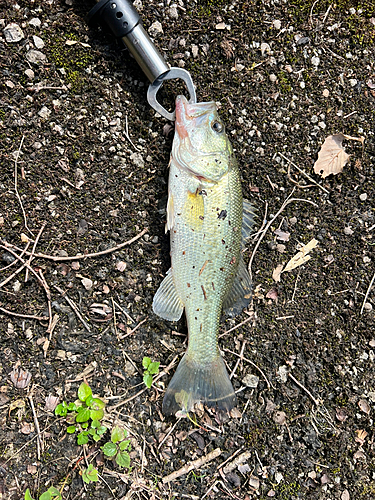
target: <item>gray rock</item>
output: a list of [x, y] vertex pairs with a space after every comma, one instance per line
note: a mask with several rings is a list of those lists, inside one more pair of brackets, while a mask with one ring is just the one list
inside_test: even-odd
[[36, 50], [32, 49], [28, 51], [26, 55], [26, 58], [28, 62], [36, 64], [41, 63], [46, 61], [46, 57], [45, 54], [44, 54], [38, 50]]
[[36, 28], [40, 28], [41, 24], [41, 20], [38, 18], [33, 18], [29, 21], [29, 25], [30, 25]]
[[43, 40], [39, 37], [35, 35], [33, 37], [33, 41], [35, 46], [37, 49], [41, 49], [43, 48], [45, 44]]
[[18, 42], [24, 38], [24, 35], [22, 30], [18, 25], [14, 23], [11, 23], [5, 27], [3, 31], [6, 41], [6, 42], [10, 43], [14, 43]]

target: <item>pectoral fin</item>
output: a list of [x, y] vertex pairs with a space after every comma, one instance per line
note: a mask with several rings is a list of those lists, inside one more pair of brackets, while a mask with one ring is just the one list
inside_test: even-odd
[[247, 200], [245, 198], [243, 201], [243, 211], [242, 232], [242, 236], [241, 245], [243, 249], [246, 245], [247, 241], [250, 236], [252, 232], [252, 228], [254, 224], [255, 210], [254, 206]]
[[162, 282], [153, 299], [153, 312], [164, 319], [171, 321], [176, 321], [180, 319], [184, 308], [182, 303], [177, 293], [173, 280], [171, 269], [169, 269], [166, 276]]
[[225, 314], [231, 317], [233, 317], [240, 313], [250, 303], [252, 292], [252, 286], [251, 279], [241, 255], [239, 262], [237, 274], [234, 280], [233, 285], [224, 300], [223, 305], [223, 309]]

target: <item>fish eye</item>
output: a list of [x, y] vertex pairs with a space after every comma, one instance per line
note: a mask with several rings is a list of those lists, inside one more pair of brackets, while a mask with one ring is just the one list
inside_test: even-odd
[[213, 123], [211, 125], [212, 128], [215, 132], [220, 133], [224, 131], [224, 127], [221, 122], [217, 121], [213, 121]]

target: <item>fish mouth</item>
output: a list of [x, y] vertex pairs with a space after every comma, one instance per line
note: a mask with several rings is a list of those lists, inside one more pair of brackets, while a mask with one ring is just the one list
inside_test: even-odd
[[[180, 139], [180, 143], [183, 144], [184, 149], [188, 149], [198, 154], [202, 157], [208, 157], [217, 156], [217, 152], [214, 153], [199, 151], [194, 146], [191, 141], [189, 135], [189, 131], [201, 125], [206, 118], [208, 113], [217, 111], [215, 102], [211, 102], [189, 103], [185, 96], [181, 95], [176, 97], [176, 113], [175, 130]], [[208, 178], [195, 171], [181, 158], [180, 151], [176, 151], [176, 158], [181, 166], [190, 174], [202, 182], [216, 184], [217, 180]]]
[[188, 137], [188, 129], [199, 125], [207, 114], [208, 112], [216, 110], [216, 105], [214, 101], [209, 102], [189, 103], [185, 96], [181, 95], [176, 97], [176, 130], [181, 139], [184, 139]]

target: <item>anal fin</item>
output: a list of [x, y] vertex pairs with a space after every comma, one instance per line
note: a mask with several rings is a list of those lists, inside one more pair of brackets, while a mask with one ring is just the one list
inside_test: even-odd
[[169, 269], [166, 276], [162, 282], [153, 299], [153, 312], [164, 319], [171, 321], [176, 321], [180, 319], [183, 312], [184, 307], [177, 293], [174, 283], [171, 269]]
[[250, 302], [252, 294], [252, 284], [250, 276], [241, 255], [240, 258], [236, 277], [235, 278], [232, 287], [227, 294], [223, 302], [223, 309], [225, 314], [231, 317], [235, 316], [242, 312], [243, 309], [247, 307]]

